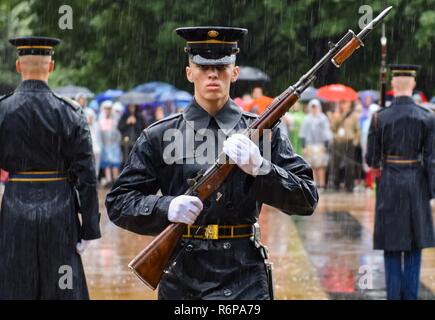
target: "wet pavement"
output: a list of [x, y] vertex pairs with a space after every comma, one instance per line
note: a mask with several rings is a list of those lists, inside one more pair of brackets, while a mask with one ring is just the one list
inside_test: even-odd
[[[384, 269], [382, 251], [372, 249], [372, 237], [374, 217], [374, 196], [372, 192], [322, 194], [319, 205], [314, 215], [307, 217], [295, 216], [291, 217], [271, 207], [264, 206], [260, 221], [262, 228], [262, 241], [270, 248], [270, 260], [274, 265], [274, 284], [276, 299], [385, 299]], [[149, 290], [127, 267], [129, 261], [151, 241], [153, 237], [141, 236], [119, 228], [108, 220], [104, 204], [106, 190], [99, 189], [103, 239], [93, 241], [83, 256], [83, 260], [90, 293], [92, 299], [156, 299], [156, 292]], [[420, 295], [420, 299], [435, 299], [435, 249], [425, 249], [423, 252]]]
[[[345, 193], [322, 194], [320, 203], [314, 215], [307, 217], [294, 216], [290, 217], [271, 207], [264, 206], [260, 221], [262, 228], [262, 240], [270, 249], [270, 259], [274, 264], [275, 293], [277, 299], [385, 299], [384, 269], [382, 251], [372, 249], [372, 236], [375, 200], [372, 192], [351, 194]], [[101, 205], [103, 233], [103, 239], [94, 243], [90, 249], [84, 256], [84, 261], [92, 299], [156, 299], [156, 294], [144, 286], [127, 268], [129, 262], [152, 238], [139, 236], [119, 228], [108, 221], [104, 206]], [[420, 299], [434, 299], [435, 253], [434, 249], [426, 249], [423, 256], [422, 279], [420, 294]], [[102, 203], [105, 194], [105, 190], [100, 190], [100, 198]]]
[[[383, 250], [373, 250], [373, 238], [374, 208], [375, 203], [373, 193], [364, 193], [353, 194], [343, 193], [325, 194], [321, 196], [321, 201], [315, 214], [310, 217], [294, 217], [293, 219], [311, 262], [315, 268], [321, 281], [322, 287], [327, 294], [329, 299], [385, 299], [386, 295], [384, 279]], [[433, 257], [435, 253], [434, 249], [426, 249], [422, 269], [422, 279], [427, 279], [428, 273], [433, 273]], [[429, 283], [421, 282], [420, 299], [434, 299], [435, 295], [430, 287], [433, 287], [433, 280]]]

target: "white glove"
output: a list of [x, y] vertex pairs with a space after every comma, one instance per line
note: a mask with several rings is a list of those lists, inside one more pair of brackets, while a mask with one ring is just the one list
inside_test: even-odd
[[246, 136], [242, 134], [234, 134], [226, 140], [223, 144], [223, 152], [225, 152], [231, 160], [233, 160], [244, 172], [250, 175], [255, 176], [258, 174], [264, 159], [261, 155], [258, 147], [255, 143]]
[[182, 223], [192, 225], [202, 210], [203, 206], [202, 201], [197, 197], [186, 195], [181, 195], [171, 200], [168, 211], [168, 220], [172, 222], [178, 223]]
[[90, 244], [91, 240], [82, 240], [76, 244], [76, 250], [79, 255], [82, 255], [83, 253], [89, 245], [89, 242]]

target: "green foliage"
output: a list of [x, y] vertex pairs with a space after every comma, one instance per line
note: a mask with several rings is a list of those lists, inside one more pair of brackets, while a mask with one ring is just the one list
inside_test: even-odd
[[15, 71], [15, 60], [16, 58], [15, 49], [9, 44], [8, 39], [19, 34], [31, 34], [31, 25], [37, 17], [31, 10], [32, 1], [14, 1], [0, 0], [0, 55], [1, 59], [0, 68], [0, 85], [12, 85], [18, 82], [19, 78]]
[[[388, 5], [394, 5], [393, 10], [386, 22], [388, 42], [388, 62], [418, 63], [424, 66], [418, 84], [428, 95], [435, 94], [434, 86], [435, 68], [432, 45], [435, 39], [435, 0], [394, 0], [390, 1], [310, 0], [154, 0], [150, 1], [132, 0], [107, 1], [103, 0], [72, 0], [67, 2], [74, 10], [73, 30], [61, 30], [58, 26], [59, 14], [57, 9], [66, 2], [62, 0], [20, 2], [0, 0], [0, 22], [16, 29], [1, 35], [0, 51], [13, 57], [13, 53], [5, 44], [8, 36], [18, 33], [22, 34], [30, 32], [58, 37], [64, 40], [56, 51], [57, 68], [52, 80], [52, 85], [74, 84], [87, 86], [96, 92], [110, 88], [128, 89], [140, 83], [159, 80], [169, 82], [181, 88], [192, 90], [184, 76], [185, 57], [183, 40], [176, 36], [174, 29], [181, 26], [204, 25], [221, 25], [245, 27], [249, 29], [248, 36], [241, 45], [242, 51], [239, 57], [239, 64], [255, 66], [266, 71], [273, 81], [267, 87], [269, 95], [277, 95], [298, 78], [328, 50], [328, 41], [337, 41], [349, 28], [358, 31], [359, 7], [366, 4], [372, 6], [375, 15]], [[342, 82], [359, 89], [374, 88], [378, 87], [378, 75], [380, 64], [380, 46], [379, 41], [381, 28], [377, 28], [365, 41], [365, 48], [359, 49], [339, 71], [331, 65], [323, 69], [316, 81], [316, 86], [334, 82]], [[4, 75], [4, 69], [11, 69], [2, 65], [0, 77]]]

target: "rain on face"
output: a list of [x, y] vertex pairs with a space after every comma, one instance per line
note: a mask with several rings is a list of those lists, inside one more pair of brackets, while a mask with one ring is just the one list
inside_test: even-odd
[[230, 86], [231, 82], [235, 82], [240, 72], [240, 68], [234, 64], [226, 65], [218, 65], [214, 66], [208, 65], [198, 65], [190, 61], [189, 60], [189, 65], [186, 69], [186, 76], [189, 81], [194, 84], [195, 92], [196, 95], [205, 100], [211, 101], [220, 100], [226, 100], [229, 95]]

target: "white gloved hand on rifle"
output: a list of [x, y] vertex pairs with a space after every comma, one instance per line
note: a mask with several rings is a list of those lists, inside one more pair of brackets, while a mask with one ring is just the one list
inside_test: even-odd
[[182, 223], [192, 225], [195, 221], [202, 210], [203, 206], [202, 201], [198, 197], [186, 195], [181, 195], [171, 200], [168, 211], [168, 220], [172, 222], [178, 223]]
[[246, 173], [253, 176], [257, 176], [263, 163], [264, 159], [260, 153], [258, 146], [251, 140], [246, 136], [242, 134], [232, 134], [223, 144], [223, 150], [231, 160], [232, 160]]

